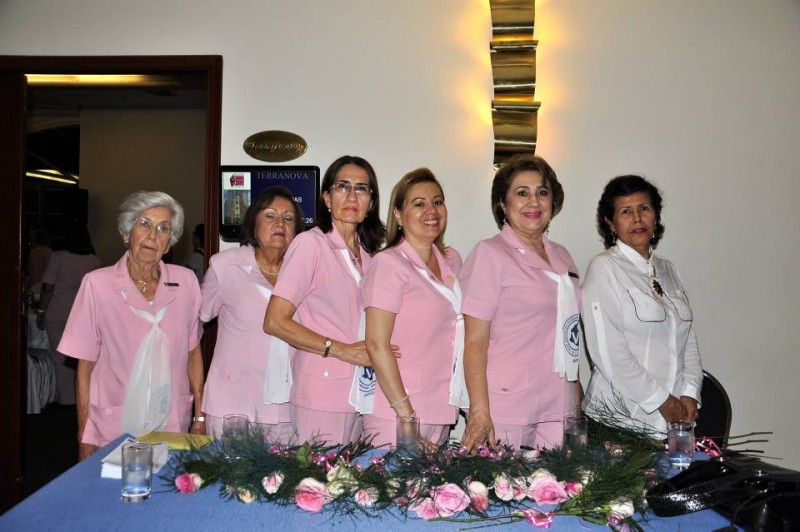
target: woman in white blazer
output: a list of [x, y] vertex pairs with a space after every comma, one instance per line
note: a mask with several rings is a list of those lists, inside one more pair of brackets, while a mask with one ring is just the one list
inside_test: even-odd
[[[693, 421], [697, 418], [702, 380], [702, 368], [695, 333], [692, 324], [693, 316], [685, 290], [675, 267], [671, 262], [655, 254], [654, 249], [665, 231], [661, 221], [662, 199], [657, 188], [640, 176], [628, 175], [614, 178], [605, 187], [597, 208], [597, 226], [607, 250], [592, 258], [583, 285], [582, 312], [587, 349], [592, 367], [592, 373], [583, 404], [585, 411], [596, 420], [607, 421], [610, 415], [618, 423], [635, 426], [657, 437], [665, 437], [668, 422], [682, 420]], [[622, 415], [627, 408], [630, 416]]]

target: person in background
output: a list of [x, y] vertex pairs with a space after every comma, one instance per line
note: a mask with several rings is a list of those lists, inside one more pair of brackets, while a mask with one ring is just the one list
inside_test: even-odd
[[[419, 420], [422, 446], [429, 449], [445, 443], [449, 435], [449, 427], [457, 421], [458, 406], [468, 406], [451, 399], [451, 381], [454, 377], [454, 361], [458, 367], [457, 378], [463, 385], [463, 320], [461, 316], [461, 292], [458, 281], [462, 258], [455, 249], [445, 246], [443, 237], [447, 222], [447, 209], [442, 187], [428, 168], [420, 168], [405, 175], [393, 188], [387, 224], [387, 247], [373, 257], [362, 284], [363, 301], [366, 308], [366, 339], [367, 347], [382, 393], [376, 394], [373, 413], [364, 416], [364, 434], [375, 436], [374, 445], [396, 445], [396, 420]], [[404, 358], [396, 359], [391, 348], [392, 343], [402, 346]], [[463, 395], [466, 399], [466, 389], [462, 386]]]
[[292, 379], [289, 364], [289, 346], [283, 341], [265, 334], [263, 330], [263, 318], [274, 286], [280, 275], [285, 253], [289, 245], [302, 228], [303, 213], [286, 187], [271, 187], [260, 194], [246, 211], [242, 228], [240, 247], [220, 252], [212, 257], [202, 287], [203, 301], [200, 311], [200, 320], [207, 322], [218, 316], [218, 331], [216, 345], [203, 396], [203, 408], [208, 435], [220, 438], [225, 414], [246, 414], [251, 421], [261, 424], [269, 441], [289, 443], [294, 433], [290, 418], [289, 395]]
[[71, 310], [83, 277], [88, 273], [99, 268], [101, 264], [95, 252], [88, 229], [81, 225], [71, 225], [65, 232], [65, 249], [53, 252], [42, 278], [42, 286], [39, 306], [37, 310], [37, 325], [39, 329], [46, 329], [50, 345], [50, 353], [56, 370], [57, 402], [63, 405], [75, 405], [75, 391], [76, 363], [74, 359], [64, 356], [55, 349], [59, 344]]
[[332, 163], [323, 177], [317, 212], [318, 227], [298, 235], [286, 253], [281, 275], [276, 284], [264, 318], [264, 332], [285, 341], [296, 348], [292, 361], [293, 382], [291, 391], [292, 419], [300, 441], [315, 439], [344, 444], [360, 439], [362, 424], [361, 416], [368, 393], [374, 394], [376, 385], [364, 341], [363, 303], [360, 288], [361, 278], [375, 252], [383, 245], [386, 230], [379, 217], [379, 193], [376, 175], [371, 165], [361, 157], [343, 156]]
[[[642, 429], [659, 438], [665, 438], [668, 421], [696, 421], [703, 377], [702, 368], [693, 322], [693, 315], [685, 289], [674, 264], [653, 252], [665, 232], [661, 219], [663, 201], [658, 188], [640, 176], [624, 175], [612, 179], [605, 187], [597, 207], [597, 226], [606, 250], [591, 259], [583, 285], [583, 316], [587, 351], [593, 366], [584, 402], [584, 408], [589, 416], [600, 422], [609, 421]], [[621, 397], [627, 413], [619, 411], [616, 406]]]
[[128, 195], [120, 206], [117, 227], [127, 250], [115, 265], [93, 271], [84, 277], [58, 348], [59, 352], [78, 359], [76, 394], [78, 423], [79, 455], [82, 460], [123, 433], [139, 436], [158, 430], [204, 434], [205, 427], [201, 412], [204, 373], [202, 355], [199, 343], [203, 331], [198, 317], [201, 303], [201, 293], [195, 275], [184, 267], [166, 264], [161, 260], [167, 250], [178, 241], [183, 232], [184, 212], [180, 204], [166, 193], [141, 191]]
[[193, 250], [184, 258], [183, 266], [188, 268], [194, 272], [197, 278], [198, 283], [202, 284], [205, 269], [204, 244], [204, 223], [196, 225], [192, 233], [192, 240]]
[[470, 406], [462, 444], [471, 450], [484, 443], [494, 447], [499, 439], [514, 446], [554, 448], [562, 443], [564, 416], [579, 407], [581, 389], [578, 379], [579, 345], [579, 290], [577, 268], [567, 249], [546, 237], [551, 220], [562, 210], [564, 191], [550, 165], [541, 157], [524, 154], [514, 156], [497, 171], [492, 185], [491, 206], [500, 234], [478, 243], [468, 257], [462, 269], [461, 280], [464, 294], [465, 338], [464, 363]]
[[32, 246], [29, 253], [27, 262], [28, 288], [38, 293], [39, 288], [37, 285], [41, 282], [49, 260], [53, 252], [50, 246], [50, 239], [46, 230], [42, 229], [35, 229], [31, 231], [31, 242]]

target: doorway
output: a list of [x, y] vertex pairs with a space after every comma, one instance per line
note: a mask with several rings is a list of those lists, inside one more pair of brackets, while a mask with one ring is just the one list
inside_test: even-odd
[[0, 513], [20, 501], [23, 486], [24, 420], [26, 409], [26, 321], [22, 296], [23, 248], [23, 175], [25, 152], [25, 109], [28, 96], [25, 74], [176, 74], [201, 76], [205, 78], [205, 121], [203, 175], [204, 202], [202, 208], [202, 221], [206, 224], [205, 241], [206, 257], [217, 251], [218, 241], [211, 237], [218, 234], [219, 222], [216, 207], [219, 193], [217, 179], [220, 160], [222, 58], [218, 56], [141, 56], [119, 57], [0, 57], [0, 119], [5, 125], [0, 133], [0, 175], [5, 181], [6, 194], [0, 195], [0, 212], [5, 230], [0, 233], [0, 281], [9, 290], [0, 305], [0, 322], [5, 324], [0, 340], [0, 361], [6, 370], [0, 373], [0, 413], [7, 422], [8, 436], [0, 440]]

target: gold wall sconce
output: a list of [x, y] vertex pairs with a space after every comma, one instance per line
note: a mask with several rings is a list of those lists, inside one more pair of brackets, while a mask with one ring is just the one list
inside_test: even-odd
[[494, 164], [497, 168], [516, 153], [535, 153], [537, 138], [537, 114], [540, 104], [534, 101], [536, 81], [536, 53], [537, 41], [533, 39], [535, 20], [535, 0], [489, 0], [492, 20], [492, 39], [490, 50], [493, 78], [494, 98], [492, 102], [492, 113], [494, 137]]

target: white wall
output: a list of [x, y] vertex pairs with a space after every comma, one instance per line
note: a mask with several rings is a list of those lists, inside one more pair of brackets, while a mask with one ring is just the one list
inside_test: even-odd
[[[551, 236], [567, 246], [582, 269], [601, 247], [593, 225], [594, 208], [603, 184], [617, 173], [641, 172], [665, 189], [667, 234], [659, 251], [676, 261], [690, 293], [705, 366], [725, 383], [734, 401], [734, 434], [754, 430], [775, 430], [766, 454], [785, 457], [784, 465], [800, 468], [794, 444], [800, 437], [793, 397], [800, 371], [793, 343], [793, 305], [800, 295], [793, 269], [800, 256], [797, 234], [800, 222], [791, 204], [800, 194], [800, 109], [795, 100], [800, 91], [800, 2], [796, 0], [538, 0], [537, 7], [539, 129], [539, 153], [550, 160], [564, 184], [567, 196], [564, 212], [554, 221]], [[391, 186], [403, 173], [417, 166], [428, 165], [444, 182], [451, 214], [448, 241], [466, 254], [475, 242], [496, 232], [488, 209], [492, 159], [490, 118], [491, 78], [487, 47], [490, 34], [488, 0], [327, 0], [206, 2], [205, 6], [193, 0], [87, 0], [70, 2], [6, 0], [0, 4], [0, 54], [220, 54], [224, 56], [222, 164], [253, 163], [240, 147], [247, 135], [265, 129], [287, 129], [306, 137], [310, 149], [297, 163], [324, 166], [343, 153], [361, 154], [374, 163], [381, 179], [384, 208]]]
[[174, 262], [180, 264], [192, 248], [191, 232], [196, 224], [203, 221], [204, 198], [203, 191], [205, 155], [205, 114], [203, 110], [180, 109], [174, 110], [86, 110], [81, 113], [80, 174], [82, 188], [89, 190], [89, 227], [98, 254], [104, 265], [114, 264], [125, 250], [116, 223], [119, 205], [128, 194], [137, 190], [160, 190], [173, 196], [183, 205], [185, 217], [184, 236], [171, 250]]

